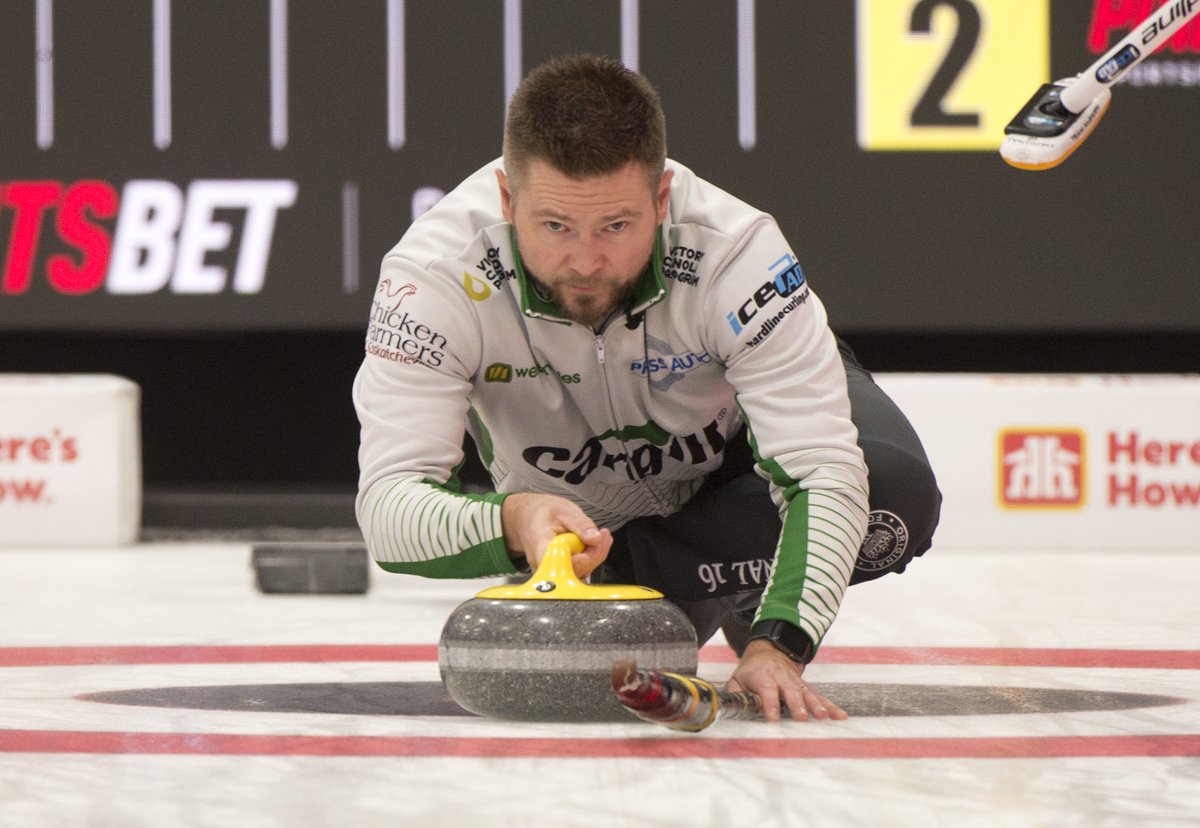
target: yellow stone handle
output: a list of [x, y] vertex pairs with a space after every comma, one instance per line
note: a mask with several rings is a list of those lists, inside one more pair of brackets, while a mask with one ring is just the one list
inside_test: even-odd
[[580, 580], [573, 569], [572, 556], [584, 550], [585, 546], [581, 539], [573, 533], [558, 534], [549, 544], [538, 567], [529, 580], [522, 584], [493, 587], [479, 592], [476, 597], [483, 599], [518, 600], [607, 600], [614, 601], [655, 599], [663, 597], [662, 593], [648, 587], [612, 584], [590, 585]]

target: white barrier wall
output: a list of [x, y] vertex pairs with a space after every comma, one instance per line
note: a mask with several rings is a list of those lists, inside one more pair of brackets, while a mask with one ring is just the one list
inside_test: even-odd
[[137, 542], [141, 519], [140, 388], [125, 378], [106, 375], [0, 375], [0, 546], [121, 545]]
[[944, 496], [941, 523], [934, 540], [935, 547], [949, 549], [1184, 550], [1200, 552], [1200, 375], [1165, 376], [1049, 375], [877, 374], [876, 380], [907, 414], [921, 436]]

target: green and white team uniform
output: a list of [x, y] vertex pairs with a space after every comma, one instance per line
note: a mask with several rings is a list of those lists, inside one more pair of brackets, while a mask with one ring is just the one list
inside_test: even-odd
[[[506, 492], [545, 492], [575, 501], [598, 525], [615, 530], [633, 518], [677, 512], [721, 463], [726, 442], [747, 427], [759, 474], [768, 480], [783, 526], [759, 617], [789, 621], [819, 643], [837, 613], [867, 526], [868, 477], [850, 415], [845, 373], [823, 309], [773, 218], [731, 196], [673, 161], [669, 211], [650, 263], [629, 304], [599, 331], [566, 320], [524, 272], [512, 228], [503, 220], [493, 162], [470, 177], [412, 225], [383, 261], [353, 398], [362, 424], [357, 515], [372, 557], [386, 570], [435, 577], [466, 578], [515, 572], [502, 536], [500, 509]], [[470, 433], [494, 482], [495, 493], [465, 494], [457, 485], [465, 429]]]

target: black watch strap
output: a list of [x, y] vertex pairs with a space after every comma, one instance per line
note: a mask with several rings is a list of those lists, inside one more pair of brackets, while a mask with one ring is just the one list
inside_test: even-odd
[[752, 626], [748, 640], [766, 639], [791, 659], [806, 665], [813, 657], [815, 648], [811, 638], [799, 628], [785, 621], [773, 619], [760, 620]]

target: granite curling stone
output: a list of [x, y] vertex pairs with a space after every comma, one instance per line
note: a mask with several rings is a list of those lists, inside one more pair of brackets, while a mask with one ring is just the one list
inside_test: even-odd
[[611, 674], [614, 661], [633, 659], [643, 668], [694, 676], [697, 668], [698, 646], [695, 631], [686, 615], [654, 589], [624, 585], [589, 585], [576, 579], [570, 557], [585, 547], [578, 537], [569, 533], [554, 538], [535, 574], [524, 584], [489, 588], [455, 608], [442, 630], [438, 650], [440, 675], [451, 698], [467, 711], [492, 718], [529, 721], [636, 721], [611, 690]]

